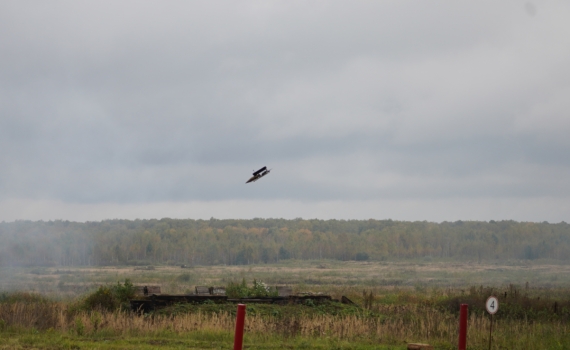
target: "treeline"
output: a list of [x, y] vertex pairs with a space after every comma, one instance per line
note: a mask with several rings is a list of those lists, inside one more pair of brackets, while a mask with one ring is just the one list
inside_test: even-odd
[[440, 259], [480, 261], [484, 260], [537, 259], [570, 260], [570, 225], [564, 222], [556, 224], [507, 221], [494, 222], [461, 221], [440, 223], [422, 222], [406, 222], [387, 220], [312, 220], [259, 219], [245, 220], [186, 220], [163, 219], [159, 220], [111, 220], [83, 223], [64, 221], [19, 221], [0, 224], [0, 266], [81, 266], [131, 264], [239, 265], [243, 264], [272, 263], [288, 259], [387, 260], [431, 257]]

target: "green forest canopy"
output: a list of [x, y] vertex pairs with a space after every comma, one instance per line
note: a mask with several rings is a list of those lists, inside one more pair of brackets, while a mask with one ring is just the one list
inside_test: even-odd
[[570, 260], [570, 225], [564, 222], [556, 224], [507, 221], [463, 221], [436, 223], [428, 222], [408, 222], [388, 220], [307, 220], [300, 219], [204, 220], [183, 220], [166, 218], [159, 220], [107, 220], [99, 222], [39, 221], [0, 222], [0, 266], [82, 266], [128, 264], [192, 264], [197, 265], [274, 263], [286, 259], [390, 260], [426, 257], [459, 260], [553, 259], [563, 261]]

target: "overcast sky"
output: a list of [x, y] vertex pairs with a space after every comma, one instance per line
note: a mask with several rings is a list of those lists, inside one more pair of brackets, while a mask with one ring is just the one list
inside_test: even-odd
[[[251, 218], [256, 217], [423, 220], [434, 221], [477, 220], [570, 221], [570, 1], [265, 1], [16, 1], [0, 1], [0, 220], [28, 219], [90, 221], [115, 218]], [[257, 183], [245, 184], [252, 172], [265, 165], [273, 171]]]

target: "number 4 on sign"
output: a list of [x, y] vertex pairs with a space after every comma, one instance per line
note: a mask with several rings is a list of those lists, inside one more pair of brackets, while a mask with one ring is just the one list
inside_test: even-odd
[[498, 311], [499, 305], [498, 300], [495, 296], [491, 296], [487, 299], [486, 304], [486, 309], [488, 313], [489, 313], [491, 318], [490, 321], [489, 344], [489, 350], [491, 349], [492, 343], [492, 335], [493, 315]]
[[486, 309], [488, 313], [492, 315], [496, 313], [498, 310], [498, 305], [499, 307], [498, 300], [495, 296], [492, 296], [488, 298], [486, 302]]

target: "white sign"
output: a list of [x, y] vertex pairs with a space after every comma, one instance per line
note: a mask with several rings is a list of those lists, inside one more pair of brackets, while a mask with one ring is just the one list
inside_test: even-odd
[[499, 305], [498, 300], [495, 296], [491, 296], [487, 299], [486, 304], [486, 309], [488, 313], [492, 315], [496, 313], [498, 311]]

